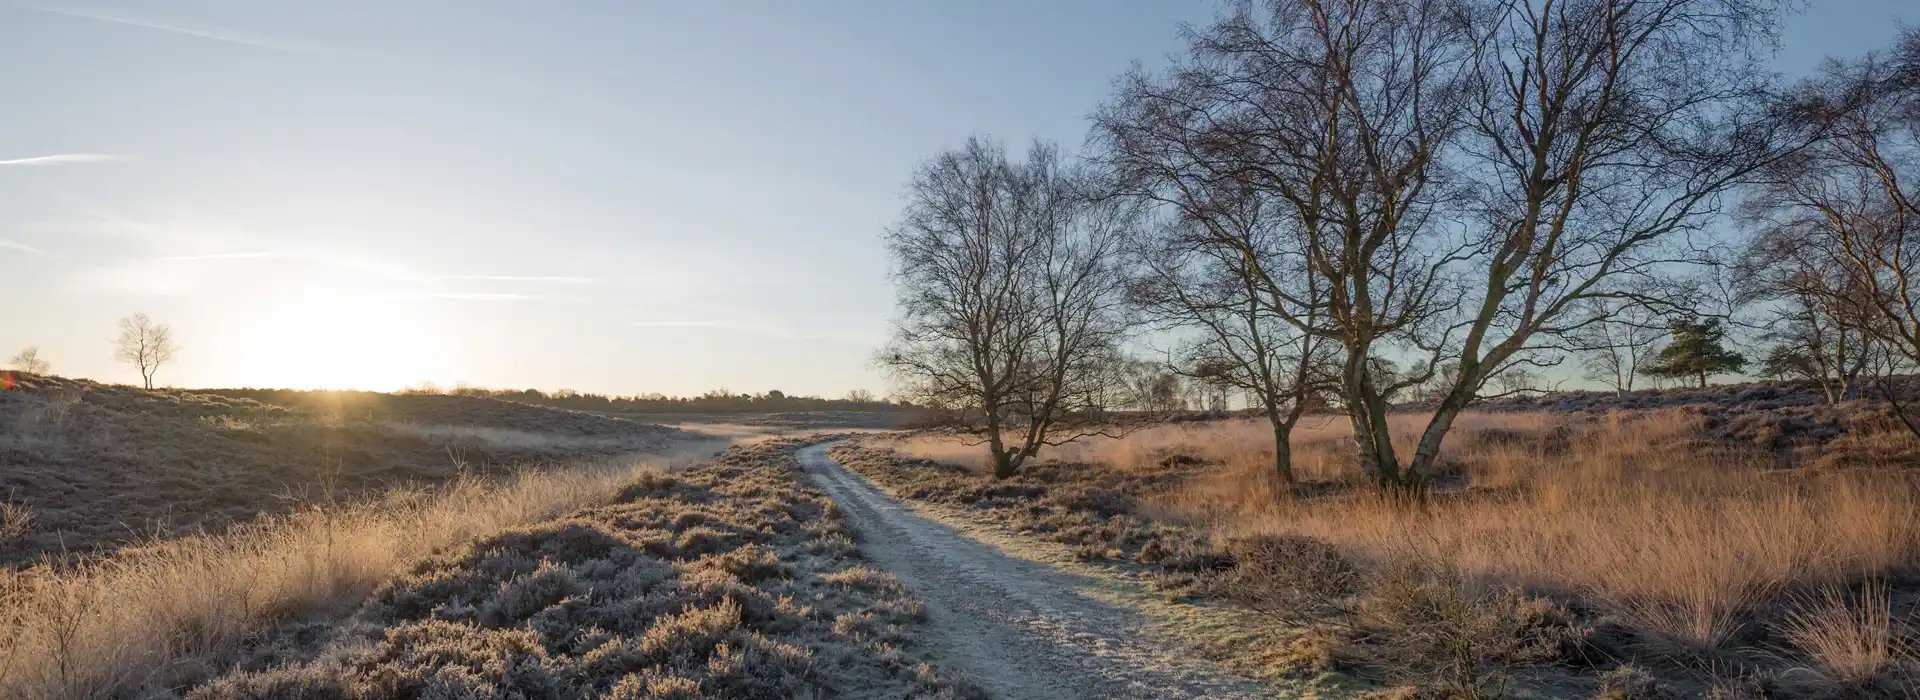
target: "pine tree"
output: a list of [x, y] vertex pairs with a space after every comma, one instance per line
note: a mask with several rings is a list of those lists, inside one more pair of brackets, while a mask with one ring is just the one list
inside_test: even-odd
[[1706, 387], [1709, 375], [1740, 371], [1747, 363], [1745, 356], [1724, 348], [1725, 330], [1718, 319], [1676, 320], [1671, 327], [1672, 340], [1644, 369], [1645, 373], [1668, 378], [1697, 378], [1700, 387]]

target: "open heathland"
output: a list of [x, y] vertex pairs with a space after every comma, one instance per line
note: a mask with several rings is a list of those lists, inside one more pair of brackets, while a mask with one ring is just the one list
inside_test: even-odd
[[21, 565], [48, 556], [96, 553], [135, 543], [221, 529], [253, 517], [377, 495], [395, 488], [428, 486], [467, 476], [503, 474], [575, 460], [667, 451], [699, 436], [648, 423], [485, 398], [332, 392], [150, 390], [22, 374], [14, 388], [0, 393], [0, 565]]
[[773, 441], [734, 449], [709, 462], [676, 473], [645, 476], [623, 488], [612, 503], [585, 509], [564, 518], [486, 536], [425, 562], [373, 594], [350, 626], [315, 650], [262, 650], [260, 658], [278, 662], [270, 668], [237, 671], [197, 687], [188, 697], [209, 700], [298, 697], [363, 698], [470, 697], [563, 698], [976, 698], [979, 692], [919, 661], [913, 637], [925, 610], [895, 577], [862, 564], [835, 505], [796, 479], [795, 441]]
[[[983, 475], [985, 455], [948, 435], [877, 439], [836, 450], [842, 461], [902, 498], [958, 505], [979, 520], [1073, 545], [1085, 558], [1111, 560], [1161, 582], [1172, 595], [1199, 596], [1260, 611], [1273, 621], [1269, 643], [1296, 651], [1272, 659], [1303, 676], [1331, 670], [1418, 692], [1481, 696], [1506, 691], [1551, 697], [1902, 697], [1920, 682], [1913, 626], [1920, 584], [1920, 478], [1899, 458], [1878, 459], [1858, 444], [1880, 445], [1887, 455], [1908, 454], [1910, 437], [1864, 418], [1835, 438], [1786, 450], [1730, 434], [1717, 439], [1708, 411], [1675, 409], [1607, 413], [1482, 413], [1466, 415], [1444, 451], [1445, 471], [1424, 503], [1382, 499], [1360, 484], [1343, 421], [1312, 418], [1294, 433], [1295, 466], [1306, 485], [1289, 498], [1272, 472], [1272, 437], [1263, 422], [1237, 420], [1169, 425], [1071, 444], [1019, 476], [998, 482]], [[1397, 439], [1411, 444], [1422, 415], [1403, 414]], [[1850, 451], [1843, 461], [1822, 453], [1822, 448]]]
[[428, 493], [249, 523], [220, 535], [187, 538], [62, 569], [37, 567], [0, 577], [0, 697], [387, 698], [460, 697], [587, 698], [979, 697], [974, 688], [925, 664], [914, 637], [925, 611], [898, 580], [863, 563], [835, 505], [797, 480], [796, 440], [773, 440], [733, 448], [717, 458], [683, 469], [661, 464], [529, 472], [498, 483], [476, 478]]

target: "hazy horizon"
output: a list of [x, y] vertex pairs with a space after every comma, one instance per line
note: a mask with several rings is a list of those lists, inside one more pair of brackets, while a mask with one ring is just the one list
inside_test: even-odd
[[[1180, 49], [1179, 24], [1213, 17], [1215, 2], [1055, 3], [760, 3], [680, 5], [661, 3], [329, 3], [298, 7], [229, 1], [0, 3], [0, 60], [32, 68], [0, 76], [0, 252], [0, 355], [37, 345], [56, 374], [125, 383], [138, 375], [112, 358], [115, 320], [138, 311], [172, 326], [182, 350], [158, 381], [171, 386], [395, 389], [425, 382], [615, 394], [694, 395], [711, 389], [830, 396], [886, 386], [868, 360], [884, 340], [893, 300], [880, 233], [898, 217], [904, 183], [919, 162], [977, 133], [1016, 143], [1044, 137], [1076, 150], [1114, 75]], [[1788, 20], [1777, 70], [1803, 74], [1824, 57], [1881, 48], [1920, 12], [1895, 0], [1820, 3]]]

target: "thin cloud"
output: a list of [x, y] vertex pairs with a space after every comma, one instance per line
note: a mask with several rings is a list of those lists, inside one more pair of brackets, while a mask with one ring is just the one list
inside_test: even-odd
[[645, 320], [632, 322], [631, 326], [645, 328], [711, 328], [725, 332], [758, 335], [787, 340], [810, 341], [824, 341], [840, 343], [871, 344], [879, 341], [869, 334], [845, 332], [829, 329], [794, 330], [776, 324], [727, 322], [707, 320]]
[[181, 255], [152, 258], [157, 262], [168, 262], [214, 260], [250, 259], [271, 258], [297, 258], [304, 255], [297, 251], [254, 251], [252, 252], [241, 252], [197, 255]]
[[652, 321], [635, 321], [631, 325], [644, 328], [667, 327], [718, 327], [726, 325], [716, 321], [692, 320], [654, 320]]
[[432, 279], [418, 275], [400, 265], [376, 259], [361, 258], [323, 251], [303, 250], [254, 250], [218, 253], [173, 255], [151, 258], [149, 262], [184, 262], [262, 259], [271, 260], [289, 260], [351, 270], [394, 281], [416, 283], [433, 281]]
[[13, 250], [36, 255], [50, 255], [46, 251], [30, 245], [4, 239], [0, 239], [0, 249]]
[[458, 282], [473, 282], [488, 281], [557, 284], [597, 284], [601, 281], [595, 278], [558, 276], [524, 276], [502, 275], [500, 276], [446, 276], [433, 278], [437, 281]]
[[521, 294], [505, 293], [443, 293], [434, 295], [434, 298], [449, 300], [487, 302], [512, 301], [529, 301], [541, 299], [542, 297]]
[[0, 160], [0, 166], [21, 166], [25, 167], [112, 162], [126, 160], [124, 157], [110, 154], [92, 153], [69, 153], [67, 154], [55, 154]]
[[315, 47], [283, 39], [262, 36], [234, 30], [196, 27], [164, 22], [128, 15], [81, 9], [54, 7], [38, 5], [25, 5], [29, 9], [67, 16], [149, 29], [227, 43], [279, 51], [299, 53], [316, 53], [321, 50]]

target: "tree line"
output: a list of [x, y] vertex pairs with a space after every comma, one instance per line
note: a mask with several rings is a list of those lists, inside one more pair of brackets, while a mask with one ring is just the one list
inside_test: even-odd
[[[1173, 376], [1243, 394], [1274, 426], [1277, 476], [1292, 483], [1288, 433], [1307, 411], [1330, 407], [1348, 417], [1361, 469], [1384, 490], [1418, 493], [1434, 473], [1441, 446], [1461, 411], [1482, 397], [1524, 390], [1545, 368], [1574, 359], [1622, 391], [1644, 375], [1699, 380], [1745, 367], [1748, 358], [1723, 346], [1730, 325], [1775, 342], [1764, 369], [1834, 385], [1833, 400], [1859, 395], [1863, 376], [1886, 381], [1920, 362], [1920, 291], [1915, 290], [1920, 164], [1920, 32], [1908, 29], [1890, 51], [1830, 63], [1814, 77], [1790, 84], [1759, 67], [1776, 46], [1783, 5], [1765, 0], [1268, 0], [1231, 3], [1214, 23], [1186, 30], [1187, 50], [1163, 70], [1133, 69], [1095, 111], [1085, 157], [1069, 159], [1044, 142], [1015, 158], [995, 139], [980, 136], [923, 164], [911, 181], [904, 215], [884, 236], [894, 264], [899, 319], [880, 361], [909, 399], [965, 416], [993, 455], [996, 476], [1009, 476], [1046, 447], [1106, 430], [1100, 410], [1144, 393], [1126, 342], [1144, 333], [1175, 340], [1154, 363]], [[1387, 418], [1392, 401], [1418, 391], [1434, 406], [1408, 453], [1392, 442]]]
[[584, 393], [569, 389], [546, 391], [535, 389], [490, 389], [462, 384], [445, 389], [429, 383], [396, 393], [419, 395], [446, 395], [491, 398], [587, 411], [672, 414], [757, 413], [825, 411], [891, 411], [909, 407], [878, 398], [865, 389], [856, 389], [839, 398], [790, 395], [777, 389], [761, 393], [738, 393], [725, 389], [712, 390], [697, 396], [683, 397], [654, 393], [626, 396]]

